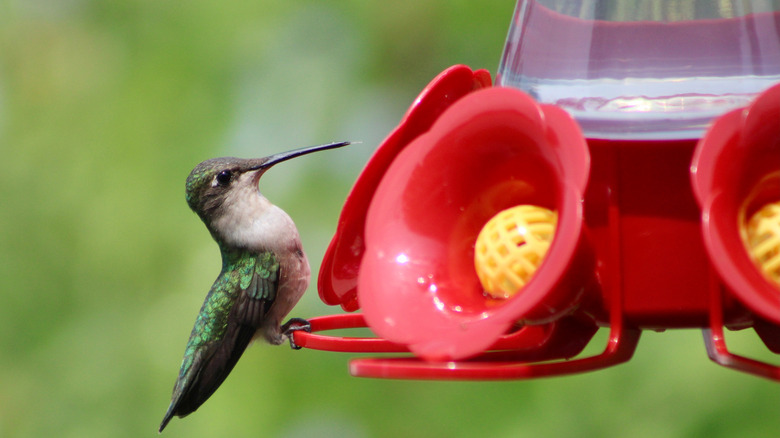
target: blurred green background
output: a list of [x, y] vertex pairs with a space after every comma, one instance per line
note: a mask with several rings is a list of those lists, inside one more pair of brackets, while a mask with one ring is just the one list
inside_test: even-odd
[[[257, 156], [335, 140], [360, 140], [362, 144], [286, 163], [265, 175], [260, 189], [296, 219], [315, 272], [334, 229], [344, 197], [376, 145], [392, 129], [423, 86], [444, 68], [460, 62], [495, 72], [514, 5], [514, 0], [307, 1], [0, 0], [0, 362], [0, 437], [153, 437], [166, 408], [194, 317], [219, 268], [219, 254], [207, 231], [183, 201], [184, 181], [191, 168], [203, 159], [222, 155]], [[224, 385], [197, 413], [169, 424], [165, 436], [369, 437], [668, 436], [770, 436], [779, 432], [778, 385], [716, 366], [707, 360], [700, 334], [694, 330], [645, 334], [632, 361], [616, 368], [571, 377], [504, 383], [460, 383], [389, 381], [352, 378], [347, 373], [348, 355], [256, 345], [248, 350]], [[293, 313], [301, 318], [340, 311], [321, 303], [313, 286]], [[751, 332], [734, 337], [749, 351], [760, 349]]]

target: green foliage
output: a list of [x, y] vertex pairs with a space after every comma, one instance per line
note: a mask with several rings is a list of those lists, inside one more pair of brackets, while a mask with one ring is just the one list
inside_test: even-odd
[[[296, 219], [315, 272], [335, 226], [343, 198], [373, 149], [396, 123], [421, 88], [442, 69], [458, 62], [496, 71], [514, 1], [280, 1], [6, 0], [0, 6], [0, 259], [0, 437], [152, 437], [167, 406], [191, 324], [220, 267], [219, 249], [184, 201], [184, 181], [194, 164], [217, 155], [257, 156], [332, 140], [360, 140], [363, 144], [274, 167], [262, 181], [264, 193]], [[718, 368], [707, 361], [699, 335], [689, 331], [646, 336], [635, 358], [628, 365], [589, 375], [525, 382], [495, 383], [389, 382], [348, 377], [346, 354], [252, 346], [220, 390], [196, 414], [168, 425], [166, 436], [374, 437], [517, 436], [767, 436], [778, 431], [776, 385]], [[306, 317], [339, 311], [321, 304], [313, 287], [292, 315]]]

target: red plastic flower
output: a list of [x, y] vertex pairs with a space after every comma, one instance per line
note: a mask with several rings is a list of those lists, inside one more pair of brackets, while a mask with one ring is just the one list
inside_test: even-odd
[[[319, 280], [321, 298], [328, 304], [340, 304], [349, 311], [358, 308], [357, 296], [369, 326], [378, 336], [407, 345], [417, 355], [427, 359], [442, 360], [464, 358], [484, 351], [518, 322], [533, 324], [547, 323], [570, 313], [592, 284], [593, 263], [582, 236], [582, 197], [588, 178], [590, 153], [576, 124], [565, 111], [550, 105], [539, 105], [521, 91], [508, 88], [486, 88], [490, 81], [485, 72], [473, 72], [459, 65], [442, 73], [423, 93], [397, 129], [378, 150], [358, 180], [344, 207], [336, 234], [326, 254]], [[531, 204], [547, 208], [559, 214], [555, 237], [541, 267], [519, 294], [503, 301], [486, 297], [473, 267], [475, 238], [484, 224], [499, 211], [521, 204]]]
[[[691, 167], [692, 182], [696, 196], [702, 210], [702, 228], [704, 241], [712, 263], [724, 282], [739, 300], [758, 315], [776, 324], [780, 323], [780, 305], [777, 288], [764, 277], [747, 250], [744, 238], [746, 221], [766, 203], [780, 201], [780, 83], [762, 93], [749, 107], [728, 112], [717, 119], [699, 143]], [[780, 341], [775, 340], [776, 349], [780, 352]]]

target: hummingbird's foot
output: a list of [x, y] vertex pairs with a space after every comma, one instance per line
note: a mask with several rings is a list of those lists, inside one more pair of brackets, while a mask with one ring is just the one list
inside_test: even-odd
[[301, 349], [302, 347], [297, 345], [294, 341], [293, 332], [302, 330], [311, 333], [311, 324], [307, 320], [300, 318], [292, 318], [284, 324], [281, 328], [282, 332], [289, 340], [291, 348], [295, 350]]

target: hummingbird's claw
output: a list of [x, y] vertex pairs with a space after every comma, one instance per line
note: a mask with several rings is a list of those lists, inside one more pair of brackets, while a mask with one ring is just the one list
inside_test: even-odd
[[291, 348], [295, 350], [301, 349], [302, 347], [297, 345], [294, 341], [293, 332], [302, 330], [311, 333], [311, 324], [307, 320], [300, 318], [292, 318], [284, 324], [281, 328], [283, 333], [289, 340]]

